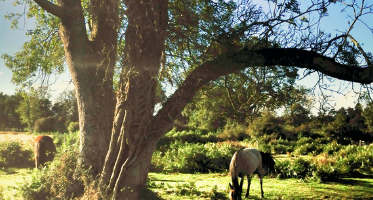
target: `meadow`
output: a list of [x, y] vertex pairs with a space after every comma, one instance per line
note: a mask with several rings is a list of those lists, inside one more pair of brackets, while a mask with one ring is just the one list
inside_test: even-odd
[[[267, 199], [373, 199], [373, 146], [353, 144], [343, 145], [334, 140], [330, 140], [326, 138], [314, 139], [306, 137], [293, 141], [280, 138], [268, 141], [265, 137], [261, 141], [249, 139], [234, 140], [226, 137], [227, 133], [203, 133], [196, 131], [179, 131], [173, 130], [161, 140], [152, 160], [152, 168], [148, 178], [147, 188], [142, 194], [142, 199], [228, 199], [228, 191], [230, 179], [228, 168], [231, 157], [235, 151], [241, 148], [251, 146], [258, 147], [263, 151], [271, 152], [275, 157], [278, 174], [272, 177], [265, 177], [263, 185], [264, 194]], [[56, 134], [51, 134], [58, 148], [58, 154], [55, 161], [51, 163], [48, 169], [38, 170], [33, 169], [32, 146], [24, 141], [8, 139], [0, 142], [0, 199], [40, 199], [40, 193], [47, 199], [70, 199], [67, 195], [69, 180], [73, 174], [71, 169], [76, 163], [76, 154], [78, 147], [78, 134]], [[260, 194], [259, 180], [255, 174], [252, 181], [249, 199], [260, 199]], [[244, 181], [244, 192], [246, 192], [247, 180]]]

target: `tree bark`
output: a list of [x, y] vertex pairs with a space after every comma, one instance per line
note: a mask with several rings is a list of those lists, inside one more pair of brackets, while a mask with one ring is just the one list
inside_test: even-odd
[[95, 9], [93, 15], [95, 19], [92, 23], [95, 29], [91, 33], [91, 40], [88, 39], [83, 9], [80, 1], [59, 0], [57, 5], [44, 0], [36, 0], [35, 2], [52, 14], [61, 18], [59, 34], [63, 43], [65, 52], [65, 56], [74, 85], [78, 104], [80, 131], [80, 162], [88, 168], [91, 167], [91, 171], [93, 175], [98, 175], [102, 170], [105, 156], [109, 146], [110, 136], [110, 132], [112, 128], [112, 122], [115, 105], [115, 100], [113, 90], [113, 76], [116, 57], [117, 37], [117, 32], [119, 24], [118, 13], [118, 1], [107, 1], [103, 4], [97, 1], [91, 1], [92, 5]]
[[153, 118], [155, 103], [158, 72], [160, 68], [161, 60], [164, 49], [165, 31], [167, 23], [167, 1], [161, 0], [145, 1], [129, 0], [125, 2], [127, 9], [128, 24], [125, 36], [126, 45], [124, 52], [126, 56], [123, 63], [119, 91], [117, 95], [117, 102], [110, 146], [105, 162], [104, 168], [100, 178], [101, 193], [110, 196], [111, 198], [126, 199], [138, 199], [140, 194], [140, 188], [146, 188], [146, 181], [152, 155], [154, 151], [159, 138], [154, 139], [149, 137], [149, 124]]

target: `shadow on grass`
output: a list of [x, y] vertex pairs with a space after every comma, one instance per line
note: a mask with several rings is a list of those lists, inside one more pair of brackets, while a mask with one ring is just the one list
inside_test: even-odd
[[214, 197], [211, 197], [211, 200], [229, 200], [229, 199], [226, 195], [225, 193], [215, 191], [217, 192], [214, 193]]
[[345, 185], [354, 186], [360, 186], [369, 187], [373, 187], [373, 183], [371, 181], [367, 181], [363, 179], [372, 179], [373, 177], [371, 176], [363, 176], [365, 177], [360, 176], [362, 177], [347, 178], [343, 178], [339, 180], [334, 182], [332, 181], [329, 183], [337, 183]]
[[11, 175], [18, 174], [20, 169], [33, 169], [33, 167], [19, 167], [21, 168], [15, 167], [1, 167], [0, 172], [1, 170], [1, 174], [6, 175]]
[[158, 196], [159, 195], [149, 189], [145, 188], [143, 188], [142, 190], [141, 188], [140, 198], [138, 199], [143, 200], [166, 200], [162, 198]]

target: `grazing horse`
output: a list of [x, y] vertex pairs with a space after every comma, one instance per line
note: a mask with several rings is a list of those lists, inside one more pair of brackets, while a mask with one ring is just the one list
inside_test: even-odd
[[45, 164], [46, 162], [51, 161], [54, 159], [54, 156], [56, 152], [56, 148], [51, 137], [47, 136], [39, 136], [35, 139], [34, 144], [35, 166], [37, 168], [39, 168]]
[[[262, 179], [264, 175], [268, 172], [275, 173], [275, 163], [271, 154], [261, 152], [254, 148], [246, 148], [238, 151], [234, 154], [231, 161], [229, 170], [231, 178], [232, 184], [230, 182], [229, 185], [231, 190], [230, 193], [230, 200], [241, 200], [242, 186], [243, 186], [244, 176], [246, 176], [248, 180], [248, 186], [247, 191], [245, 197], [247, 198], [249, 195], [252, 173], [256, 172], [259, 176], [261, 191], [261, 198], [264, 197], [262, 185], [263, 181]], [[239, 185], [238, 177], [242, 177]]]

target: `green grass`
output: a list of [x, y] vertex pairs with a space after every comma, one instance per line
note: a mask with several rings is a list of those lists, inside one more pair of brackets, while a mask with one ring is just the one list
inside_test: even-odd
[[[352, 199], [373, 199], [373, 178], [350, 178], [344, 179], [340, 182], [319, 183], [315, 182], [305, 182], [300, 179], [288, 179], [264, 178], [263, 188], [266, 199]], [[150, 173], [148, 187], [162, 199], [228, 199], [228, 185], [230, 178], [227, 173], [223, 174], [172, 174]], [[249, 199], [260, 199], [260, 185], [257, 176], [253, 176]], [[246, 192], [247, 185], [247, 181], [245, 178], [243, 196]]]
[[4, 169], [4, 168], [0, 170], [0, 199], [20, 199], [16, 197], [15, 197], [17, 192], [16, 189], [17, 184], [22, 182], [30, 177], [30, 170], [32, 169], [22, 168], [8, 168]]

